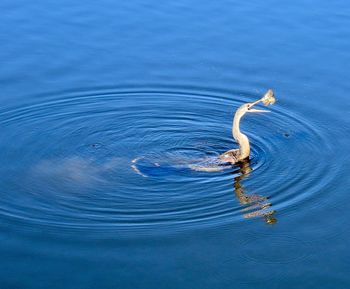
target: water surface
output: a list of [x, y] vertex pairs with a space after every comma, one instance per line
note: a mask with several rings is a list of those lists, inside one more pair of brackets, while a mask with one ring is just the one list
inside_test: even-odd
[[[135, 0], [124, 3], [108, 1], [76, 3], [65, 1], [58, 3], [43, 2], [3, 1], [0, 5], [2, 14], [0, 59], [3, 67], [0, 71], [1, 94], [0, 187], [1, 288], [97, 288], [150, 288], [347, 288], [350, 284], [347, 267], [350, 256], [345, 245], [350, 241], [348, 204], [349, 170], [349, 120], [348, 81], [350, 37], [348, 29], [350, 5], [344, 1], [326, 2], [296, 1], [282, 3], [275, 1], [240, 3], [234, 1], [208, 2], [189, 1], [165, 2]], [[252, 153], [250, 163], [210, 173], [191, 170], [190, 165], [236, 147], [231, 135], [233, 113], [242, 103], [258, 99], [269, 88], [274, 89], [278, 101], [268, 114], [249, 114], [242, 120], [242, 129], [251, 139]]]

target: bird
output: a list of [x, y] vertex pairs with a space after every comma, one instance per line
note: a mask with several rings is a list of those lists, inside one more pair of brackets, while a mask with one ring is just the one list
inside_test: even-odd
[[240, 127], [240, 122], [243, 116], [247, 113], [263, 113], [271, 111], [260, 109], [253, 109], [253, 107], [261, 102], [265, 105], [269, 105], [274, 104], [276, 100], [273, 92], [270, 88], [262, 98], [254, 102], [244, 104], [239, 107], [236, 112], [233, 119], [232, 132], [233, 137], [240, 147], [237, 149], [232, 149], [218, 156], [222, 162], [226, 163], [235, 164], [249, 160], [250, 152], [250, 144], [249, 139], [246, 135], [241, 132]]
[[[248, 137], [240, 131], [240, 122], [242, 118], [247, 112], [252, 113], [269, 112], [268, 110], [254, 109], [252, 107], [262, 102], [266, 106], [275, 103], [276, 100], [273, 92], [270, 88], [262, 98], [254, 102], [242, 104], [237, 110], [234, 116], [232, 130], [233, 137], [239, 145], [239, 148], [230, 150], [222, 154], [219, 154], [214, 157], [207, 157], [195, 161], [191, 163], [175, 165], [173, 164], [166, 166], [167, 169], [181, 169], [188, 168], [194, 171], [207, 172], [219, 172], [231, 168], [235, 164], [241, 164], [249, 161], [250, 151], [250, 143]], [[148, 177], [148, 175], [142, 172], [145, 168], [150, 171], [154, 171], [157, 175], [165, 166], [158, 163], [147, 159], [147, 157], [141, 156], [132, 160], [131, 168], [138, 174], [144, 177]]]

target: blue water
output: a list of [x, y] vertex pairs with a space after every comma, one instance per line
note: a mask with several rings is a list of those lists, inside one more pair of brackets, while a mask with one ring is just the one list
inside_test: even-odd
[[[343, 1], [195, 1], [59, 1], [4, 1], [0, 3], [1, 12], [0, 39], [0, 125], [1, 129], [0, 150], [0, 289], [78, 288], [149, 289], [153, 288], [237, 288], [241, 289], [290, 288], [350, 289], [349, 268], [349, 200], [350, 110], [348, 77], [350, 66], [350, 3]], [[232, 116], [241, 104], [259, 99], [269, 87], [275, 91], [277, 102], [268, 114], [246, 116], [242, 121], [242, 129], [251, 139], [252, 153], [250, 163], [213, 172], [195, 171], [190, 165], [213, 160], [220, 154], [237, 146], [231, 136]]]

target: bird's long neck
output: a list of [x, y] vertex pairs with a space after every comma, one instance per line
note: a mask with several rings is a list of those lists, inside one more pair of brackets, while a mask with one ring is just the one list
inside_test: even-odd
[[248, 137], [240, 131], [240, 122], [243, 115], [241, 114], [236, 113], [234, 117], [232, 131], [234, 139], [238, 142], [239, 146], [240, 155], [240, 159], [242, 160], [250, 156], [250, 145]]

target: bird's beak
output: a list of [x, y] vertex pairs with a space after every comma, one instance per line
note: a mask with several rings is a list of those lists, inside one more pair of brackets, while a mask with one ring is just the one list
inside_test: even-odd
[[[271, 112], [268, 110], [258, 109], [254, 109], [252, 109], [254, 108], [248, 109], [248, 112], [256, 113]], [[258, 104], [263, 101], [261, 99], [256, 101], [252, 103], [251, 102], [251, 107], [253, 107], [253, 106]]]
[[251, 102], [251, 106], [257, 105], [259, 103], [263, 101], [260, 99], [256, 101], [252, 103]]
[[271, 112], [269, 110], [257, 109], [249, 109], [248, 112], [255, 113], [260, 113]]

